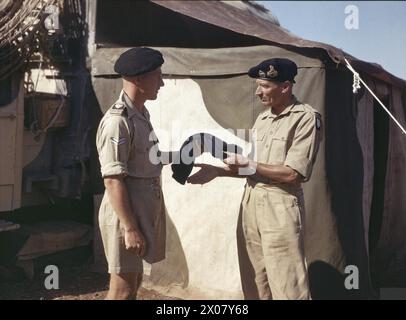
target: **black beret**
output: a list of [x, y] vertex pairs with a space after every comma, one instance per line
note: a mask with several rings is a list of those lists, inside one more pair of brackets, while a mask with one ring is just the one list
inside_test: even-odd
[[286, 81], [290, 81], [294, 83], [294, 78], [297, 74], [297, 65], [292, 61], [288, 59], [282, 58], [275, 58], [271, 59], [268, 59], [253, 67], [248, 71], [248, 75], [253, 78], [257, 78], [267, 80], [283, 82]]
[[164, 62], [163, 55], [158, 51], [150, 48], [140, 47], [136, 47], [128, 50], [121, 54], [115, 63], [114, 67], [114, 71], [119, 74], [123, 76], [134, 76], [143, 74], [154, 70], [161, 66]]

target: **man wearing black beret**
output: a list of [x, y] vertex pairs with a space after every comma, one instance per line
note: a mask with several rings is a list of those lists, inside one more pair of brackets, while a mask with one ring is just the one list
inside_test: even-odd
[[283, 58], [272, 58], [264, 61], [248, 70], [248, 75], [256, 80], [257, 88], [256, 93], [265, 109], [258, 117], [253, 127], [256, 132], [256, 138], [253, 143], [256, 151], [256, 161], [237, 155], [232, 155], [224, 161], [229, 167], [223, 168], [206, 165], [197, 165], [203, 168], [187, 180], [191, 183], [206, 183], [219, 176], [241, 177], [248, 178], [241, 205], [237, 240], [239, 253], [242, 286], [246, 299], [310, 299], [310, 295], [303, 239], [305, 211], [303, 193], [301, 183], [309, 181], [321, 138], [321, 115], [309, 105], [299, 102], [292, 93], [294, 79], [297, 74], [297, 66], [293, 61]]
[[99, 125], [96, 140], [102, 175], [106, 189], [99, 212], [99, 224], [110, 275], [110, 286], [106, 299], [129, 299], [134, 298], [141, 282], [143, 271], [143, 259], [149, 263], [154, 263], [165, 259], [165, 206], [160, 181], [162, 166], [160, 162], [149, 161], [149, 152], [158, 142], [151, 124], [149, 114], [144, 104], [148, 100], [156, 100], [159, 89], [164, 85], [160, 66], [165, 62], [160, 51], [148, 48], [133, 48], [121, 54], [114, 66], [114, 70], [122, 77], [123, 87], [118, 99], [105, 114]]

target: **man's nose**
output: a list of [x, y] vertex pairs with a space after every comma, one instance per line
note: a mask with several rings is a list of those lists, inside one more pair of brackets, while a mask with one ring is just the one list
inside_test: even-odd
[[255, 90], [255, 95], [259, 95], [258, 96], [262, 94], [262, 91], [260, 87], [257, 87], [256, 92]]
[[160, 80], [160, 87], [163, 87], [164, 86], [164, 82], [162, 78]]

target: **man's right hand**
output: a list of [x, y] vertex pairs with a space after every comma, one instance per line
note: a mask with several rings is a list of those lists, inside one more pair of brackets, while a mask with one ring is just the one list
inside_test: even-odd
[[193, 184], [204, 184], [209, 182], [215, 178], [219, 176], [219, 168], [211, 165], [203, 164], [196, 164], [193, 166], [201, 168], [198, 172], [194, 174], [187, 179], [187, 182]]
[[127, 250], [133, 250], [142, 258], [145, 254], [146, 248], [146, 244], [145, 239], [141, 232], [139, 230], [131, 229], [129, 230], [125, 230], [125, 246]]

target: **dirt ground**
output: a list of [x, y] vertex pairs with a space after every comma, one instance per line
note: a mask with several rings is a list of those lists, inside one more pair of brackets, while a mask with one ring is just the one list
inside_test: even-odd
[[[90, 245], [87, 246], [70, 249], [39, 257], [32, 260], [32, 278], [28, 278], [30, 273], [14, 260], [10, 259], [9, 263], [0, 260], [0, 300], [103, 300], [107, 294], [109, 279], [108, 273], [95, 272], [101, 267], [95, 268], [93, 256], [93, 247]], [[58, 266], [59, 274], [59, 289], [54, 289], [48, 290], [45, 286], [45, 278], [51, 275], [45, 272], [45, 268], [50, 265]], [[137, 295], [137, 299], [144, 300], [177, 300], [177, 298], [164, 296], [155, 291], [141, 287]]]
[[[70, 267], [64, 268], [59, 271], [59, 279], [60, 277], [59, 289], [47, 290], [44, 285], [45, 278], [48, 274], [43, 274], [37, 273], [32, 280], [22, 276], [13, 277], [16, 279], [1, 280], [0, 285], [0, 300], [103, 300], [107, 292], [108, 286], [108, 275], [104, 275], [93, 272], [85, 265], [80, 267]], [[155, 291], [146, 289], [141, 287], [138, 294], [137, 299], [144, 300], [176, 300], [177, 298], [164, 296]]]

